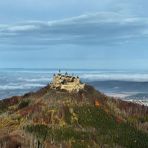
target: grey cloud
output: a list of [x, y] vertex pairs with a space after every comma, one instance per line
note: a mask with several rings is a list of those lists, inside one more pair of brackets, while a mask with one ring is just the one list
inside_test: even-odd
[[23, 45], [39, 45], [43, 46], [57, 44], [89, 44], [91, 45], [96, 44], [100, 44], [104, 45], [109, 44], [116, 44], [132, 40], [136, 38], [143, 38], [148, 37], [148, 18], [141, 18], [129, 16], [125, 17], [119, 14], [110, 12], [103, 12], [101, 13], [89, 14], [83, 15], [76, 17], [61, 20], [45, 22], [27, 22], [19, 24], [11, 25], [0, 25], [0, 44]]

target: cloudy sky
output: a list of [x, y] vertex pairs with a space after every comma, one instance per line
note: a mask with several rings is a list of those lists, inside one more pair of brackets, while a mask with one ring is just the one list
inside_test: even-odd
[[148, 13], [148, 1], [144, 0], [105, 0], [101, 1], [97, 0], [26, 0], [6, 0], [4, 1], [0, 1], [0, 68], [66, 68], [109, 69], [148, 69]]

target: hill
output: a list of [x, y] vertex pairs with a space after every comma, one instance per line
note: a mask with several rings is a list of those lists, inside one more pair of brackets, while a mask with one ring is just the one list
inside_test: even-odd
[[91, 86], [81, 83], [78, 77], [59, 75], [55, 75], [53, 82], [40, 90], [26, 94], [22, 96], [16, 96], [6, 99], [0, 101], [0, 148], [48, 148], [85, 148], [89, 147], [98, 148], [100, 147], [105, 148], [148, 148], [148, 107], [133, 103], [109, 97], [96, 90]]

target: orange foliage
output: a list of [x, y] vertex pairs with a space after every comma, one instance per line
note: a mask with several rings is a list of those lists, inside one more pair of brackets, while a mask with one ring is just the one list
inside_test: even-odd
[[100, 102], [97, 100], [95, 100], [95, 105], [96, 107], [100, 107]]

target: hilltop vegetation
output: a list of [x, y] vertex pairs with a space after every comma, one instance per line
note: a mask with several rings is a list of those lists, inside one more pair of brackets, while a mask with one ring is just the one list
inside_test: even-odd
[[0, 102], [0, 147], [3, 148], [6, 146], [7, 148], [11, 147], [12, 148], [20, 147], [27, 148], [31, 146], [33, 148], [50, 148], [48, 147], [57, 148], [61, 147], [66, 148], [85, 148], [90, 147], [97, 148], [101, 147], [106, 148], [142, 148], [148, 148], [148, 108], [144, 106], [110, 98], [99, 92], [94, 89], [93, 87], [86, 85], [84, 89], [78, 92], [71, 92], [71, 93], [61, 90], [55, 90], [50, 88], [50, 84], [48, 86], [34, 93], [30, 93], [25, 95], [21, 97], [15, 97], [1, 101]]

